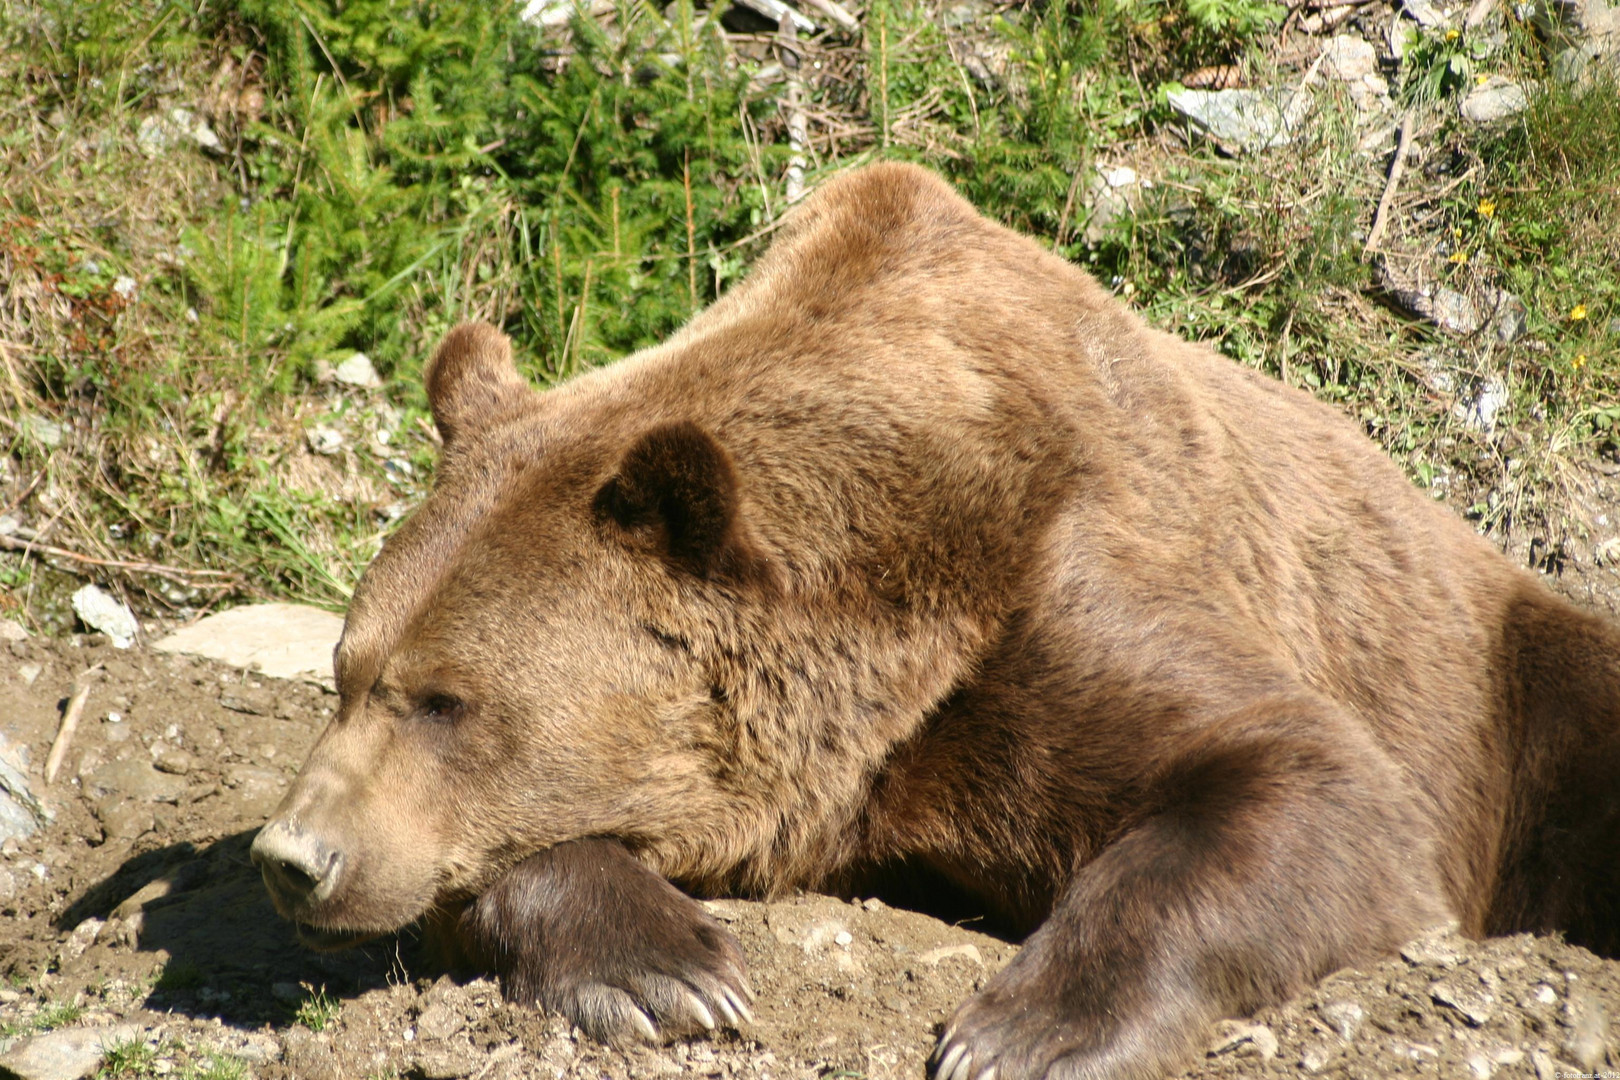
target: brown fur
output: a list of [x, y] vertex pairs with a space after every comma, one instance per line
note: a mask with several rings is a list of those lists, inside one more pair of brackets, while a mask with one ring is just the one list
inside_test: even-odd
[[[1078, 269], [981, 217], [930, 173], [879, 165], [833, 181], [804, 206], [749, 279], [663, 345], [539, 395], [517, 380], [504, 338], [487, 326], [454, 330], [428, 368], [427, 385], [446, 448], [434, 493], [388, 542], [357, 591], [336, 660], [342, 706], [257, 848], [280, 908], [329, 943], [389, 930], [429, 912], [464, 960], [503, 972], [511, 993], [562, 1009], [610, 1039], [730, 1015], [741, 967], [691, 905], [653, 875], [701, 892], [865, 888], [899, 874], [948, 886], [1030, 937], [1016, 960], [959, 1010], [935, 1059], [942, 1076], [1143, 1076], [1176, 1064], [1212, 1017], [1255, 1009], [1451, 916], [1472, 934], [1557, 928], [1609, 952], [1618, 941], [1620, 634], [1555, 598], [1412, 487], [1348, 420], [1306, 395], [1145, 326]], [[593, 845], [596, 871], [577, 870], [578, 840]], [[603, 909], [617, 890], [639, 901]]]

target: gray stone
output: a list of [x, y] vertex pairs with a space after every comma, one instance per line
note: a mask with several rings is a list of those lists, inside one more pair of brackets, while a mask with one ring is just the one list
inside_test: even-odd
[[1620, 50], [1607, 50], [1598, 41], [1583, 41], [1561, 51], [1554, 58], [1551, 64], [1552, 76], [1561, 84], [1567, 86], [1584, 86], [1591, 82], [1600, 72], [1611, 77], [1620, 76]]
[[356, 352], [333, 369], [333, 376], [338, 382], [351, 386], [368, 389], [375, 388], [381, 385], [381, 381], [369, 357], [364, 352]]
[[430, 1005], [423, 1009], [417, 1020], [417, 1028], [422, 1037], [435, 1040], [447, 1039], [460, 1030], [465, 1024], [466, 1020], [461, 1010], [453, 1008], [444, 1002], [439, 1002]]
[[[1453, 414], [1469, 427], [1486, 434], [1493, 433], [1498, 415], [1509, 404], [1511, 397], [1507, 384], [1498, 376], [1493, 375], [1485, 379], [1471, 396], [1459, 401], [1453, 408]], [[1425, 961], [1417, 959], [1404, 948], [1401, 954], [1416, 964]], [[1440, 961], [1445, 967], [1455, 963], [1455, 953], [1450, 962]]]
[[1270, 1028], [1264, 1025], [1224, 1019], [1216, 1024], [1216, 1038], [1209, 1044], [1207, 1052], [1211, 1056], [1232, 1053], [1239, 1055], [1257, 1055], [1263, 1060], [1269, 1061], [1276, 1056], [1278, 1049], [1278, 1040]]
[[1513, 342], [1523, 335], [1527, 327], [1528, 311], [1523, 302], [1515, 295], [1505, 290], [1486, 289], [1486, 299], [1491, 308], [1496, 335], [1499, 341], [1505, 344]]
[[182, 107], [173, 107], [167, 113], [150, 115], [142, 119], [136, 135], [137, 148], [146, 156], [155, 158], [188, 138], [205, 150], [216, 153], [224, 151], [224, 147], [217, 135], [206, 122], [190, 110]]
[[1519, 114], [1528, 107], [1528, 97], [1524, 86], [1499, 75], [1488, 76], [1485, 82], [1472, 89], [1464, 99], [1460, 107], [1461, 116], [1470, 122], [1481, 125], [1493, 123]]
[[92, 584], [82, 587], [71, 596], [71, 604], [74, 611], [85, 625], [105, 633], [116, 648], [127, 649], [133, 644], [139, 632], [139, 624], [130, 609], [110, 594]]
[[33, 414], [25, 414], [22, 418], [22, 427], [38, 442], [45, 447], [53, 449], [62, 445], [64, 438], [64, 429], [61, 425], [47, 418]]
[[1431, 317], [1435, 323], [1443, 329], [1460, 334], [1469, 334], [1478, 330], [1484, 323], [1476, 305], [1467, 296], [1446, 287], [1438, 287], [1431, 298], [1432, 308]]
[[1591, 43], [1601, 56], [1620, 48], [1620, 9], [1604, 0], [1536, 0], [1530, 18], [1549, 41], [1562, 44]]
[[275, 678], [296, 679], [331, 686], [332, 654], [342, 630], [342, 617], [313, 607], [281, 603], [242, 606], [206, 618], [160, 640], [153, 646], [157, 651], [205, 656], [237, 667], [256, 669]]
[[1365, 1011], [1356, 1001], [1340, 1000], [1320, 1005], [1317, 1011], [1345, 1042], [1353, 1041], [1365, 1018]]
[[1402, 7], [1409, 16], [1425, 28], [1434, 29], [1446, 26], [1449, 21], [1448, 15], [1429, 0], [1404, 0]]
[[1358, 82], [1367, 76], [1376, 74], [1378, 66], [1376, 49], [1361, 37], [1354, 35], [1340, 35], [1333, 38], [1323, 47], [1324, 71], [1346, 82]]
[[184, 779], [158, 771], [150, 761], [135, 757], [114, 760], [98, 765], [84, 783], [87, 793], [98, 798], [110, 794], [123, 796], [145, 802], [173, 802], [185, 788]]
[[1302, 1050], [1299, 1063], [1301, 1069], [1308, 1073], [1314, 1074], [1320, 1072], [1331, 1061], [1333, 1054], [1332, 1048], [1325, 1044], [1317, 1042], [1309, 1044]]
[[18, 623], [9, 619], [0, 618], [0, 642], [16, 642], [28, 640], [29, 635], [26, 629]]
[[1173, 92], [1168, 96], [1169, 105], [1233, 152], [1251, 153], [1287, 144], [1299, 136], [1312, 104], [1310, 95], [1302, 91], [1237, 89], [1213, 91], [1187, 89]]
[[1470, 1025], [1477, 1027], [1486, 1024], [1494, 1014], [1494, 998], [1486, 992], [1461, 987], [1452, 982], [1440, 981], [1430, 985], [1430, 996], [1436, 1002], [1450, 1007], [1458, 1011]]
[[9, 1080], [82, 1080], [95, 1072], [107, 1050], [141, 1037], [141, 1028], [131, 1023], [98, 1028], [66, 1028], [34, 1036], [19, 1043], [0, 1059], [0, 1077]]
[[427, 1080], [459, 1080], [474, 1073], [480, 1063], [464, 1055], [432, 1050], [423, 1050], [418, 1053], [411, 1069], [411, 1075]]
[[0, 844], [8, 839], [27, 837], [51, 820], [51, 814], [33, 793], [23, 769], [23, 760], [18, 748], [13, 748], [4, 735], [0, 733]]
[[138, 290], [138, 284], [135, 279], [126, 275], [121, 275], [115, 279], [111, 287], [113, 292], [127, 302], [132, 302], [136, 297]]

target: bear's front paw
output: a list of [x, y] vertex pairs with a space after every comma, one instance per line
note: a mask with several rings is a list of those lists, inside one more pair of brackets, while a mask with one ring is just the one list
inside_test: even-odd
[[500, 975], [505, 996], [516, 1003], [535, 1004], [561, 1014], [593, 1037], [607, 1043], [653, 1042], [752, 1020], [745, 962], [736, 940], [691, 899], [645, 867], [614, 840], [584, 840], [557, 845], [518, 864], [471, 905], [461, 924], [466, 938]]
[[753, 1019], [748, 1003], [752, 998], [741, 953], [733, 937], [686, 897], [675, 894], [680, 903], [651, 914], [643, 909], [635, 923], [610, 927], [586, 914], [571, 931], [574, 941], [526, 958], [503, 974], [503, 991], [509, 1000], [534, 1003], [561, 1014], [591, 1036], [606, 1043], [660, 1042], [670, 1037], [714, 1030], [721, 1023], [737, 1028]]
[[1102, 964], [1075, 954], [1037, 933], [1013, 962], [959, 1008], [946, 1026], [928, 1063], [933, 1080], [1130, 1080], [1163, 1075], [1183, 1058], [1200, 1026], [1205, 1006], [1187, 982], [1141, 956]]

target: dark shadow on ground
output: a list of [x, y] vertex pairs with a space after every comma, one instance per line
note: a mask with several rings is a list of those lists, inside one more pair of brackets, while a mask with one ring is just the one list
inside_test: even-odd
[[59, 929], [70, 930], [88, 918], [109, 919], [107, 948], [134, 948], [138, 954], [167, 954], [148, 1007], [250, 1027], [287, 1024], [313, 989], [323, 988], [331, 998], [346, 998], [388, 983], [408, 982], [425, 969], [414, 933], [405, 932], [338, 953], [318, 953], [299, 944], [290, 924], [276, 914], [248, 852], [256, 830], [247, 830], [201, 848], [182, 842], [131, 857], [112, 875], [91, 887], [56, 920]]

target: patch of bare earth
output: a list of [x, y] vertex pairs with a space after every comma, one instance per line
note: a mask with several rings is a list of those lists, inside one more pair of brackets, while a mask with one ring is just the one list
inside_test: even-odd
[[[1017, 952], [1015, 944], [880, 903], [807, 895], [779, 902], [715, 901], [710, 906], [743, 943], [759, 998], [747, 1031], [646, 1049], [605, 1048], [532, 1009], [507, 1005], [489, 980], [458, 984], [426, 967], [410, 933], [347, 953], [319, 955], [302, 949], [271, 909], [247, 854], [248, 845], [337, 701], [316, 686], [274, 680], [193, 659], [112, 649], [94, 637], [0, 645], [0, 731], [54, 820], [33, 836], [7, 841], [0, 873], [0, 970], [10, 975], [0, 998], [0, 1053], [16, 1046], [65, 1003], [82, 1007], [68, 1028], [132, 1023], [156, 1052], [150, 1076], [202, 1067], [221, 1054], [263, 1078], [434, 1077], [919, 1077], [933, 1040], [952, 1009]], [[1477, 943], [1440, 933], [1381, 963], [1334, 975], [1301, 999], [1211, 1032], [1209, 1052], [1184, 1077], [1381, 1076], [1549, 1077], [1618, 1066], [1608, 1022], [1620, 1008], [1620, 965], [1549, 938], [1524, 936]], [[80, 728], [54, 785], [41, 772], [74, 678], [99, 663]]]

